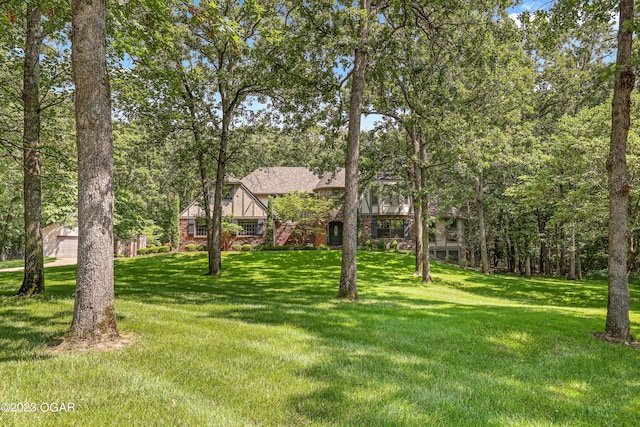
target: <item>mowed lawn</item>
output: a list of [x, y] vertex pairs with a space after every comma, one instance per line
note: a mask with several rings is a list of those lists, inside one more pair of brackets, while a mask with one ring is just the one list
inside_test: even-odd
[[[38, 410], [27, 413], [0, 412], [1, 426], [160, 426], [300, 426], [486, 426], [635, 426], [640, 422], [640, 350], [603, 342], [590, 334], [604, 329], [607, 295], [605, 281], [570, 282], [558, 279], [524, 279], [507, 276], [486, 276], [434, 263], [434, 284], [424, 285], [412, 275], [413, 258], [402, 254], [359, 252], [359, 304], [336, 300], [340, 267], [340, 252], [334, 251], [225, 253], [222, 278], [207, 277], [205, 254], [177, 254], [116, 261], [116, 307], [121, 331], [135, 336], [135, 343], [121, 350], [44, 355], [47, 343], [64, 337], [72, 320], [75, 266], [47, 269], [47, 296], [28, 299], [10, 298], [21, 283], [22, 273], [0, 273], [0, 402]], [[632, 329], [640, 336], [638, 283], [632, 283]]]

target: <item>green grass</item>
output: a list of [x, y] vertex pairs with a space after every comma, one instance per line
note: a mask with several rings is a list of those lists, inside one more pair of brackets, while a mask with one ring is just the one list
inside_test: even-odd
[[[0, 261], [0, 269], [19, 267], [24, 267], [24, 260], [22, 259], [15, 259], [17, 260]], [[55, 258], [44, 258], [44, 263], [46, 264], [55, 261]]]
[[[223, 277], [207, 277], [205, 254], [178, 254], [116, 261], [116, 306], [121, 330], [137, 335], [137, 343], [121, 350], [44, 356], [43, 351], [49, 341], [63, 337], [71, 324], [75, 266], [47, 268], [47, 295], [28, 299], [9, 298], [20, 285], [21, 273], [0, 273], [0, 402], [72, 402], [76, 411], [63, 413], [0, 413], [0, 425], [39, 426], [91, 425], [334, 426], [507, 426], [633, 426], [640, 420], [640, 350], [595, 340], [589, 333], [603, 330], [606, 312], [606, 283], [602, 281], [569, 282], [557, 279], [524, 279], [506, 276], [484, 276], [445, 265], [433, 264], [435, 284], [424, 286], [412, 274], [413, 259], [405, 255], [369, 252], [359, 253], [359, 304], [336, 300], [341, 253], [334, 251], [225, 253]], [[632, 328], [637, 334], [640, 328], [638, 284], [632, 283]]]

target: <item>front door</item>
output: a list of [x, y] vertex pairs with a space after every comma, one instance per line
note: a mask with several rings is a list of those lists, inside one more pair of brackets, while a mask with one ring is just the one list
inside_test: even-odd
[[328, 228], [328, 246], [342, 246], [343, 222], [334, 221], [329, 223]]

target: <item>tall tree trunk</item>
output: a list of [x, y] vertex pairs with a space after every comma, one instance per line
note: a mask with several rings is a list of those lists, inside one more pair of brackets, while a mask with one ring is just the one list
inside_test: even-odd
[[427, 161], [426, 142], [424, 139], [423, 131], [420, 127], [418, 130], [418, 136], [420, 148], [420, 176], [422, 191], [420, 202], [421, 202], [422, 217], [422, 235], [423, 242], [427, 242], [427, 246], [422, 255], [422, 283], [432, 282], [432, 279], [430, 265], [430, 252], [428, 247], [430, 227], [430, 222], [428, 206], [428, 196], [427, 192], [428, 184], [428, 172], [426, 167]]
[[196, 146], [201, 147], [198, 159], [203, 206], [205, 214], [205, 221], [207, 233], [207, 248], [209, 260], [208, 269], [208, 274], [211, 274], [211, 253], [210, 249], [211, 243], [211, 237], [213, 233], [213, 229], [214, 225], [212, 217], [210, 186], [206, 158], [206, 154], [204, 148], [201, 144], [201, 136], [198, 128], [194, 126], [193, 131]]
[[544, 271], [546, 276], [551, 276], [551, 238], [549, 233], [548, 230], [545, 234], [545, 238], [544, 242], [545, 246], [544, 255]]
[[414, 212], [415, 234], [416, 247], [415, 256], [415, 269], [414, 276], [422, 275], [423, 269], [423, 258], [425, 247], [428, 252], [428, 237], [425, 242], [423, 234], [423, 212], [422, 205], [423, 189], [421, 183], [421, 171], [420, 162], [421, 154], [420, 142], [415, 131], [415, 128], [411, 127], [409, 133], [413, 143], [413, 149], [414, 155], [412, 183], [414, 190]]
[[[206, 225], [207, 233], [208, 275], [219, 275], [221, 270], [221, 227], [222, 209], [221, 200], [224, 183], [224, 168], [230, 118], [230, 114], [223, 113], [223, 127], [220, 138], [219, 153], [216, 172], [216, 181], [214, 185], [214, 195], [213, 212], [211, 206], [210, 184], [208, 174], [208, 168], [206, 160], [207, 150], [204, 145], [201, 126], [198, 121], [195, 107], [196, 97], [192, 90], [188, 79], [185, 73], [181, 71], [181, 76], [184, 90], [183, 97], [189, 111], [194, 142], [199, 151], [198, 160]], [[221, 96], [225, 108], [227, 108], [225, 96]], [[178, 60], [178, 70], [183, 71]]]
[[42, 190], [41, 177], [42, 161], [40, 155], [40, 126], [39, 83], [40, 77], [39, 62], [43, 33], [41, 19], [41, 12], [37, 4], [28, 3], [27, 10], [26, 39], [24, 65], [23, 93], [24, 115], [23, 154], [24, 186], [25, 261], [23, 284], [16, 295], [27, 296], [44, 293], [45, 278], [44, 274], [41, 208], [42, 204]]
[[78, 158], [78, 214], [79, 236], [77, 278], [74, 312], [69, 339], [75, 341], [93, 341], [118, 338], [114, 302], [113, 231], [114, 197], [113, 164], [113, 151], [111, 117], [110, 88], [106, 59], [106, 0], [72, 0], [72, 63], [75, 87], [76, 131]]
[[577, 279], [581, 281], [583, 278], [582, 265], [580, 253], [580, 247], [579, 243], [576, 243], [576, 254], [577, 274]]
[[483, 174], [481, 171], [475, 181], [476, 203], [478, 218], [479, 237], [480, 241], [481, 263], [482, 273], [487, 274], [489, 273], [489, 265], [487, 244], [484, 211], [484, 197]]
[[576, 248], [575, 231], [575, 227], [576, 226], [572, 225], [571, 235], [571, 239], [569, 251], [569, 263], [568, 280], [576, 280]]
[[532, 274], [531, 269], [531, 255], [529, 250], [527, 250], [525, 256], [525, 277], [527, 278], [531, 278]]
[[216, 180], [214, 188], [214, 205], [212, 221], [213, 230], [208, 241], [209, 259], [209, 270], [208, 275], [212, 275], [217, 276], [221, 274], [222, 264], [221, 250], [222, 250], [221, 240], [222, 232], [222, 203], [223, 191], [225, 183], [224, 181], [227, 150], [229, 135], [229, 129], [231, 117], [230, 113], [226, 113], [223, 118], [222, 130], [220, 140], [216, 173]]
[[352, 72], [350, 101], [345, 170], [345, 192], [342, 259], [340, 283], [338, 297], [353, 300], [358, 300], [357, 283], [357, 231], [358, 187], [358, 165], [361, 117], [367, 61], [366, 46], [369, 28], [368, 23], [371, 0], [360, 0], [360, 9], [367, 15], [363, 19], [358, 34], [358, 45], [355, 50], [354, 59], [354, 68]]
[[612, 122], [609, 157], [607, 162], [609, 197], [609, 243], [608, 266], [608, 302], [605, 333], [608, 337], [627, 341], [631, 339], [629, 315], [629, 295], [627, 262], [629, 190], [629, 186], [626, 168], [626, 157], [627, 141], [630, 124], [630, 97], [635, 84], [635, 76], [630, 62], [632, 53], [633, 33], [631, 23], [634, 17], [634, 0], [621, 0], [619, 4], [620, 11], [617, 56], [616, 62], [618, 69], [616, 74], [612, 104]]
[[476, 250], [474, 243], [474, 237], [473, 239], [474, 234], [471, 229], [471, 203], [467, 200], [467, 208], [468, 228], [467, 239], [468, 243], [469, 259], [469, 263], [471, 267], [476, 267], [475, 249]]
[[559, 262], [559, 275], [564, 277], [567, 273], [567, 253], [566, 255], [567, 246], [565, 240], [566, 238], [563, 227], [558, 227], [558, 240]]
[[424, 243], [423, 223], [422, 219], [423, 215], [422, 205], [420, 199], [419, 193], [416, 193], [414, 204], [415, 240], [416, 241], [415, 264], [415, 270], [414, 275], [417, 276], [422, 274], [423, 268], [423, 256], [425, 249], [428, 251], [428, 237], [426, 246]]
[[557, 275], [561, 274], [561, 262], [559, 240], [558, 226], [557, 223], [554, 227], [554, 244], [556, 252], [555, 263], [555, 274], [557, 277]]

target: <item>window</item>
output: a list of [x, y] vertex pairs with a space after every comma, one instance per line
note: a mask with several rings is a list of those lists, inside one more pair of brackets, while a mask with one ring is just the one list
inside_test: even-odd
[[207, 236], [207, 228], [206, 223], [202, 224], [200, 224], [196, 223], [195, 230], [195, 236]]
[[394, 220], [387, 219], [377, 220], [377, 237], [382, 238], [404, 238], [404, 221], [400, 220], [392, 219]]
[[223, 200], [232, 200], [233, 198], [233, 190], [232, 186], [228, 185], [227, 185], [223, 187]]
[[435, 226], [436, 225], [431, 224], [430, 226], [429, 224], [429, 243], [435, 243], [436, 241], [436, 236], [437, 230]]
[[456, 219], [453, 219], [446, 222], [446, 237], [448, 242], [457, 242], [458, 240], [458, 234], [457, 223]]
[[445, 260], [447, 252], [443, 250], [437, 250], [435, 254], [435, 258], [439, 260]]
[[238, 225], [244, 229], [237, 234], [240, 236], [258, 236], [258, 220], [238, 220]]

